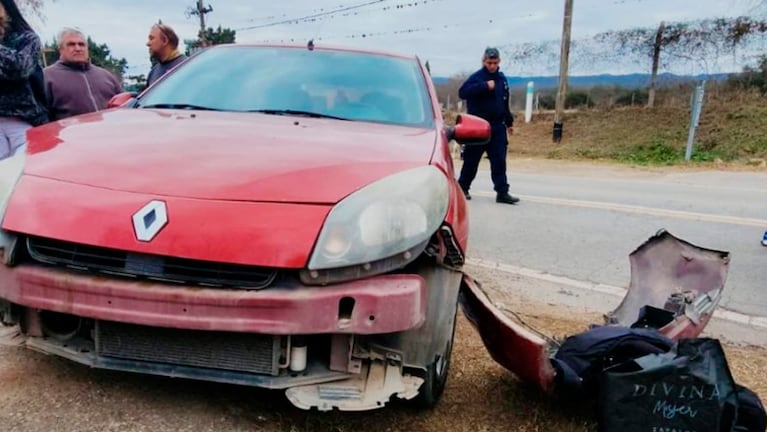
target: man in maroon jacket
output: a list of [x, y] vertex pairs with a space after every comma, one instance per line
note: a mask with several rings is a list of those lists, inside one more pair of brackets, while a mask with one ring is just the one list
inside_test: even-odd
[[60, 57], [58, 61], [44, 70], [46, 93], [49, 113], [51, 120], [57, 120], [73, 116], [102, 110], [107, 108], [108, 101], [115, 95], [124, 91], [123, 87], [114, 74], [103, 68], [93, 65], [90, 61], [87, 41], [83, 33], [76, 29], [66, 28], [59, 33], [58, 40]]

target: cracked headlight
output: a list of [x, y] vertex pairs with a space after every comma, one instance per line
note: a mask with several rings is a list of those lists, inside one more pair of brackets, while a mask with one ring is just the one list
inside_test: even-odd
[[[403, 253], [408, 258], [413, 258], [412, 250], [425, 245], [444, 220], [448, 206], [449, 186], [446, 176], [434, 166], [425, 166], [392, 175], [367, 186], [345, 198], [332, 209], [326, 220], [308, 264], [309, 270], [315, 280], [319, 277], [318, 270], [338, 269], [353, 266], [362, 266], [363, 273], [371, 271], [376, 263]], [[380, 273], [388, 269], [379, 267], [375, 273]]]
[[[26, 149], [22, 147], [12, 156], [6, 159], [0, 160], [0, 223], [2, 223], [8, 203], [16, 184], [21, 176], [23, 170], [26, 153]], [[7, 233], [0, 228], [0, 251], [5, 251], [10, 249], [15, 239], [15, 237]]]

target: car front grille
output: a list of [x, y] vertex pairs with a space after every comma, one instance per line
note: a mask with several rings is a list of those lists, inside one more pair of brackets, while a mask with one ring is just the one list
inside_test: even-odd
[[279, 374], [280, 362], [282, 354], [280, 338], [272, 335], [203, 331], [152, 327], [105, 321], [97, 321], [96, 326], [96, 351], [99, 356], [184, 366], [236, 371], [275, 376]]
[[26, 242], [29, 255], [33, 260], [44, 264], [124, 277], [153, 280], [174, 283], [218, 287], [230, 287], [248, 289], [264, 289], [274, 282], [278, 274], [277, 269], [234, 264], [212, 262], [130, 252], [108, 248], [98, 247], [38, 237], [29, 237]]

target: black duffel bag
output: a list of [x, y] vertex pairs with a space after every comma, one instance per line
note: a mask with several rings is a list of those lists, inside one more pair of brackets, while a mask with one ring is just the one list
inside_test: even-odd
[[649, 355], [611, 367], [605, 370], [600, 379], [599, 404], [599, 431], [608, 432], [734, 432], [738, 414], [738, 389], [732, 376], [720, 343], [716, 339], [700, 338], [696, 339], [681, 339], [669, 353]]
[[737, 384], [738, 396], [738, 416], [734, 432], [765, 432], [767, 429], [767, 414], [763, 405], [759, 397], [752, 390]]

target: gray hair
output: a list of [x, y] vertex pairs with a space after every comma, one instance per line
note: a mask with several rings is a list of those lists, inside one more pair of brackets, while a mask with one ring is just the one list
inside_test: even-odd
[[61, 29], [58, 33], [57, 39], [59, 48], [63, 48], [63, 41], [64, 37], [70, 34], [74, 34], [80, 36], [84, 40], [88, 39], [83, 32], [76, 28], [64, 27], [66, 28]]

